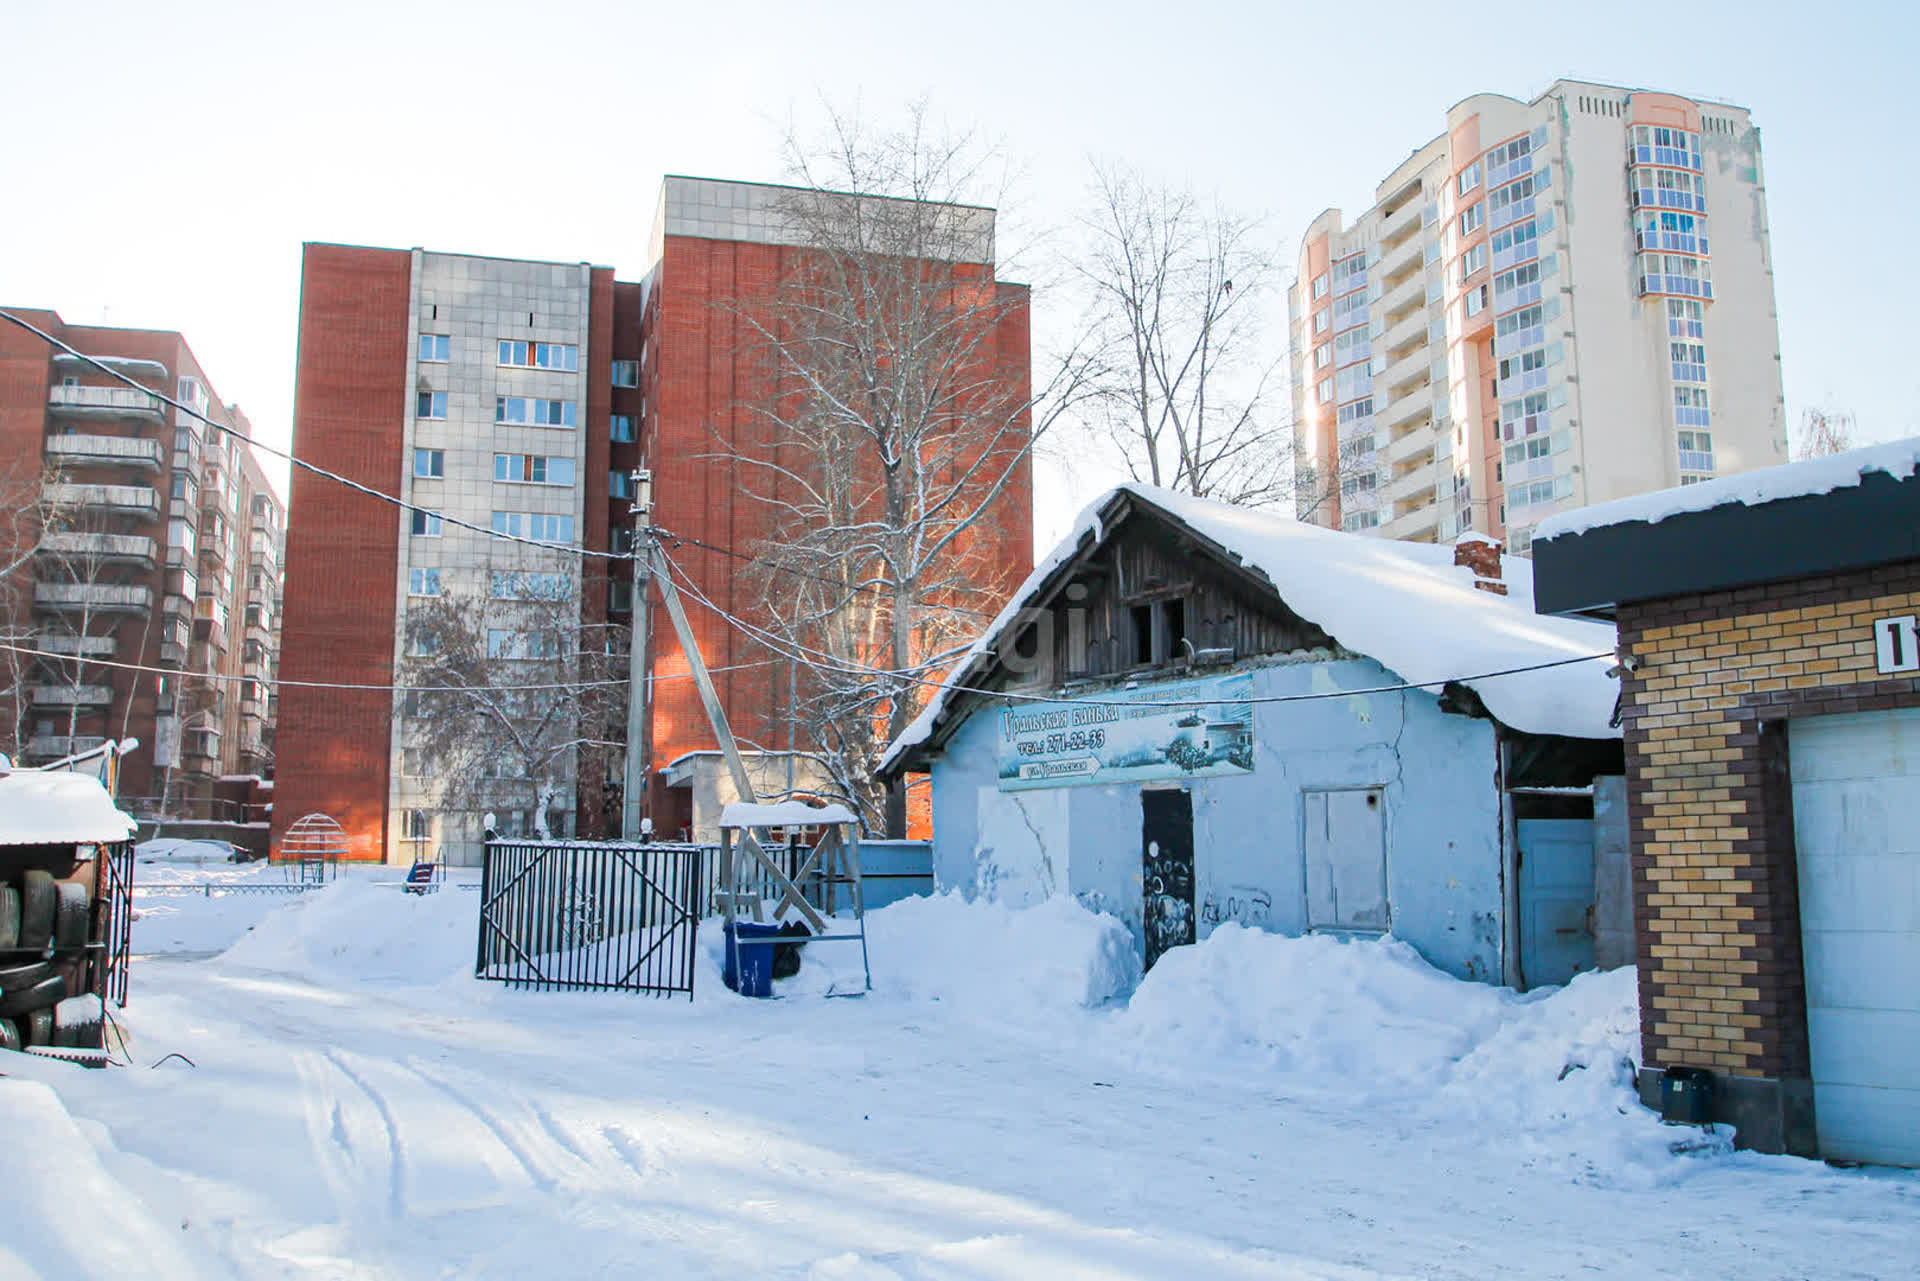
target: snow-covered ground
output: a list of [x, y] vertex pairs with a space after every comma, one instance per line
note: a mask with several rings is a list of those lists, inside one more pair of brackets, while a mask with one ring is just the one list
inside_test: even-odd
[[[1445, 978], [1399, 944], [1279, 939], [1230, 927], [1166, 957], [1141, 985], [1115, 923], [1058, 901], [1027, 911], [914, 899], [870, 916], [875, 992], [857, 1001], [818, 996], [857, 975], [857, 948], [811, 957], [779, 1001], [745, 1001], [720, 987], [709, 930], [696, 1000], [511, 992], [470, 979], [477, 895], [454, 888], [422, 899], [354, 877], [318, 894], [178, 897], [167, 931], [143, 917], [135, 949], [168, 952], [163, 935], [235, 943], [215, 959], [152, 958], [135, 963], [132, 1005], [119, 1015], [133, 1069], [96, 1072], [10, 1055], [0, 1087], [0, 1169], [11, 1174], [0, 1276], [429, 1276], [1164, 1277], [1913, 1276], [1920, 1256], [1920, 1177], [1741, 1154], [1639, 1110], [1626, 1083], [1637, 1026], [1630, 973], [1584, 976], [1559, 993], [1522, 997]], [[228, 902], [251, 905], [251, 931]]]

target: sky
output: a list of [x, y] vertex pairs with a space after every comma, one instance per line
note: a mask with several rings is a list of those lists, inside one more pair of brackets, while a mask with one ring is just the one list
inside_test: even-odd
[[[1264, 219], [1271, 245], [1288, 264], [1311, 217], [1330, 205], [1358, 213], [1391, 167], [1442, 130], [1447, 107], [1478, 91], [1529, 99], [1563, 76], [1744, 104], [1762, 131], [1789, 423], [1814, 406], [1853, 412], [1861, 444], [1920, 433], [1920, 364], [1907, 352], [1896, 310], [1920, 282], [1920, 258], [1888, 247], [1918, 199], [1907, 61], [1920, 43], [1920, 5], [1889, 3], [1711, 3], [1642, 11], [1614, 4], [1531, 5], [1461, 21], [1430, 4], [1110, 3], [986, 0], [955, 7], [849, 1], [658, 4], [592, 0], [336, 3], [313, 6], [183, 0], [0, 0], [0, 189], [0, 305], [50, 307], [69, 321], [181, 330], [224, 400], [239, 402], [266, 443], [290, 441], [301, 243], [315, 240], [605, 264], [638, 279], [663, 174], [779, 181], [788, 122], [815, 123], [827, 101], [886, 125], [914, 102], [1001, 150], [1014, 177], [1000, 201], [1014, 277], [1035, 281], [1038, 331], [1051, 320], [1044, 254], [1085, 208], [1089, 157], [1115, 159]], [[1065, 466], [1054, 460], [1038, 476], [1042, 545], [1109, 474], [1097, 461]]]

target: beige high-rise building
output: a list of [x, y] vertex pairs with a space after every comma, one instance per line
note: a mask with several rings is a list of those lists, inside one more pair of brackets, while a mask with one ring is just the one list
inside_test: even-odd
[[1348, 226], [1337, 208], [1321, 213], [1305, 232], [1290, 307], [1297, 443], [1304, 463], [1298, 513], [1316, 524], [1413, 540], [1446, 541], [1473, 529], [1526, 552], [1535, 523], [1554, 512], [1786, 461], [1787, 440], [1759, 133], [1745, 109], [1666, 94], [1561, 80], [1530, 102], [1481, 93], [1451, 108], [1445, 133], [1419, 147], [1376, 188], [1375, 204]]

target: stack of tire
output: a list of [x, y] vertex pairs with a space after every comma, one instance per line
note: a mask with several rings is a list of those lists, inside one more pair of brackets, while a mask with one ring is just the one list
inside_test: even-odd
[[0, 884], [0, 1049], [21, 1050], [30, 1046], [99, 1047], [102, 1010], [98, 999], [82, 994], [77, 985], [85, 966], [84, 948], [88, 940], [89, 895], [84, 883], [57, 881], [44, 870], [27, 870], [16, 884]]

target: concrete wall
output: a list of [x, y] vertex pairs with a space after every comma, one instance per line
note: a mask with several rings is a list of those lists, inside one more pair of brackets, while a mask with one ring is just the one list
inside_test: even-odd
[[[1302, 789], [1377, 786], [1385, 788], [1388, 887], [1395, 935], [1415, 945], [1433, 964], [1461, 977], [1499, 981], [1503, 972], [1501, 816], [1497, 790], [1495, 730], [1490, 722], [1441, 713], [1432, 695], [1414, 691], [1255, 707], [1256, 768], [1252, 776], [1191, 780], [1195, 830], [1196, 914], [1201, 939], [1226, 918], [1291, 935], [1305, 930]], [[997, 719], [977, 708], [951, 739], [933, 768], [934, 866], [937, 885], [1020, 904], [1067, 892], [1089, 907], [1114, 913], [1142, 940], [1141, 787], [1131, 784], [1001, 793], [996, 782]], [[1255, 697], [1363, 688], [1393, 682], [1393, 675], [1369, 659], [1271, 665], [1254, 671]]]

